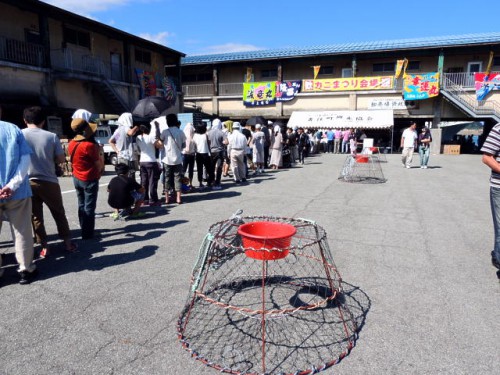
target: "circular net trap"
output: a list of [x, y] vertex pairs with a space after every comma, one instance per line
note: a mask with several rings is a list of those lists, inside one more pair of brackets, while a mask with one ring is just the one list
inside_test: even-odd
[[[178, 337], [182, 345], [194, 358], [221, 372], [235, 374], [311, 374], [319, 372], [335, 364], [347, 355], [354, 346], [359, 324], [359, 315], [353, 315], [344, 290], [342, 281], [332, 258], [324, 229], [309, 220], [258, 216], [241, 218], [233, 215], [231, 219], [219, 222], [211, 226], [203, 241], [198, 258], [192, 273], [191, 288], [177, 325]], [[249, 241], [242, 229], [244, 223], [266, 229], [266, 223], [279, 226], [270, 228], [272, 240], [266, 239], [259, 233]], [[293, 227], [294, 235], [286, 240], [280, 227]], [[358, 306], [353, 307], [359, 312]]]
[[386, 181], [378, 157], [371, 154], [358, 154], [356, 155], [348, 155], [345, 160], [338, 179], [347, 182], [371, 184], [380, 183], [385, 183]]

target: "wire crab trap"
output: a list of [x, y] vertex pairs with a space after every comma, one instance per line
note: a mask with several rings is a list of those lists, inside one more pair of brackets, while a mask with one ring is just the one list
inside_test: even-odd
[[387, 181], [384, 176], [380, 163], [378, 162], [378, 158], [370, 154], [359, 154], [355, 155], [348, 155], [344, 163], [338, 179], [347, 182], [372, 184], [379, 183], [384, 183]]
[[204, 239], [192, 275], [190, 292], [185, 306], [179, 317], [177, 328], [180, 342], [196, 359], [222, 372], [233, 374], [314, 374], [337, 363], [348, 354], [355, 344], [358, 324], [346, 303], [343, 295], [342, 282], [329, 249], [324, 229], [309, 220], [266, 216], [238, 217], [241, 211], [229, 219], [212, 225]]
[[372, 156], [375, 162], [376, 161], [383, 163], [387, 163], [387, 158], [386, 153], [382, 152], [380, 147], [366, 147], [362, 149], [362, 154], [368, 155], [372, 155]]

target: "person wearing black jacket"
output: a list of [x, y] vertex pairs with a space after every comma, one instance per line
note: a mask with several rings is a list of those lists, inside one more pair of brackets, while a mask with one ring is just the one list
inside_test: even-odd
[[299, 162], [304, 165], [304, 158], [308, 156], [309, 146], [309, 136], [305, 133], [303, 128], [298, 128], [298, 137], [297, 142], [299, 158]]

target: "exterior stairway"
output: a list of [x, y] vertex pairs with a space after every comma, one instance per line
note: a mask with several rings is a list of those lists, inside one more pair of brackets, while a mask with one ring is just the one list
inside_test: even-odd
[[475, 96], [475, 94], [465, 90], [461, 85], [455, 83], [448, 77], [444, 74], [443, 79], [443, 86], [441, 90], [441, 94], [452, 103], [467, 114], [475, 118], [491, 118], [500, 123], [500, 105], [492, 101], [478, 101]]
[[101, 76], [101, 80], [92, 82], [96, 86], [106, 99], [107, 103], [111, 106], [115, 114], [120, 114], [124, 112], [129, 112], [130, 110], [128, 105], [116, 91], [113, 87], [111, 83], [105, 78]]

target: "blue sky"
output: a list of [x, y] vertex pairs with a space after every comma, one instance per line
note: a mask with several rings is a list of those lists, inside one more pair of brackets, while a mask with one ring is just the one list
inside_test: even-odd
[[237, 0], [193, 0], [189, 1], [171, 0], [43, 0], [45, 2], [87, 17], [190, 55], [323, 45], [353, 42], [362, 42], [500, 31], [500, 27], [494, 22], [478, 15], [486, 9], [493, 11], [491, 3], [480, 6], [465, 0], [420, 0], [416, 2], [397, 2], [357, 0], [317, 0], [313, 1], [285, 0], [251, 1], [241, 2]]

